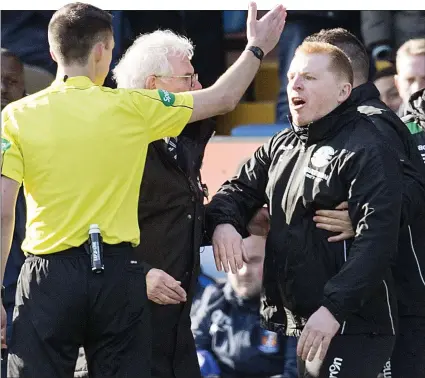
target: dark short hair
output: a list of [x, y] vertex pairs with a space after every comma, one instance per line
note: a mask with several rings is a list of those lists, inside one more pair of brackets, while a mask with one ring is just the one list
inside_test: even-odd
[[11, 58], [15, 60], [21, 68], [23, 72], [24, 66], [21, 60], [18, 56], [18, 55], [11, 51], [7, 49], [3, 48], [1, 48], [1, 55], [2, 59], [5, 58]]
[[112, 25], [112, 17], [110, 13], [89, 4], [77, 2], [68, 4], [64, 6], [54, 13], [50, 21], [48, 29], [49, 42], [58, 59], [62, 61], [63, 64], [67, 65], [75, 63], [83, 65], [86, 64], [90, 53], [95, 44], [99, 42], [103, 42], [107, 44], [113, 32]]
[[325, 42], [333, 45], [341, 49], [348, 57], [353, 68], [354, 75], [360, 77], [365, 81], [367, 81], [369, 76], [369, 59], [367, 51], [365, 47], [359, 39], [354, 34], [343, 28], [336, 28], [332, 29], [323, 29], [319, 32], [307, 37], [304, 41], [309, 42]]
[[373, 78], [373, 81], [375, 81], [381, 78], [390, 76], [394, 77], [397, 73], [395, 65], [392, 65], [388, 67], [383, 69], [376, 72]]

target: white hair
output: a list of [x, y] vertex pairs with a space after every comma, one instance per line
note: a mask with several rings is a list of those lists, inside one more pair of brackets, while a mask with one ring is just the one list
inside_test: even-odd
[[113, 70], [113, 76], [119, 88], [146, 88], [146, 80], [151, 75], [169, 75], [173, 74], [171, 66], [167, 57], [174, 56], [186, 57], [191, 61], [194, 51], [194, 47], [192, 43], [188, 38], [178, 35], [170, 30], [157, 30], [157, 31], [140, 35], [128, 49], [119, 62]]

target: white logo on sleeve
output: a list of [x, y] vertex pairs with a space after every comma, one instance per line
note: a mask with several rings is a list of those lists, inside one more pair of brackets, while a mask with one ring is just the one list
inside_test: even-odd
[[336, 152], [335, 151], [332, 147], [328, 146], [324, 146], [320, 148], [312, 155], [311, 162], [315, 167], [320, 168], [325, 166], [329, 164]]
[[381, 114], [387, 110], [380, 108], [379, 108], [372, 106], [360, 106], [357, 108], [358, 112], [359, 112], [368, 116], [377, 115]]

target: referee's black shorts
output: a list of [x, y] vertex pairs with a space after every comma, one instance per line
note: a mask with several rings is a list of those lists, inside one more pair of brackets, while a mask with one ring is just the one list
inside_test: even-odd
[[46, 256], [29, 256], [23, 265], [18, 283], [11, 342], [9, 346], [8, 377], [35, 378], [73, 378], [79, 347], [83, 345], [86, 353], [90, 377], [99, 378], [115, 377], [120, 378], [141, 378], [150, 377], [151, 340], [151, 322], [146, 290], [145, 270], [142, 263], [135, 258], [133, 250], [129, 244], [121, 244], [116, 246], [104, 245], [104, 273], [98, 274], [91, 272], [90, 258], [83, 247], [76, 248]]

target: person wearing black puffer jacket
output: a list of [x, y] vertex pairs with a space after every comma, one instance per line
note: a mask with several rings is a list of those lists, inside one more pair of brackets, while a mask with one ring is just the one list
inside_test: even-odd
[[[349, 100], [353, 81], [353, 72], [347, 56], [338, 48], [326, 43], [305, 41], [297, 51], [288, 74], [288, 95], [291, 100], [291, 129], [282, 131], [257, 150], [251, 159], [241, 169], [237, 176], [224, 184], [207, 208], [207, 229], [212, 238], [215, 254], [229, 256], [247, 255], [239, 244], [254, 213], [266, 203], [270, 214], [270, 230], [267, 237], [261, 314], [263, 324], [268, 330], [299, 336], [298, 349], [300, 377], [323, 377], [336, 376], [340, 378], [376, 378], [392, 352], [397, 328], [396, 298], [390, 263], [396, 257], [402, 205], [403, 177], [400, 159], [365, 114], [358, 111], [356, 104]], [[318, 229], [313, 220], [316, 209], [331, 209], [348, 198], [349, 215], [355, 230], [354, 239], [331, 244], [327, 240], [331, 233]]]
[[[408, 378], [421, 376], [425, 369], [425, 236], [425, 216], [423, 212], [425, 205], [425, 165], [423, 164], [425, 144], [424, 132], [420, 125], [424, 118], [423, 91], [417, 93], [411, 98], [408, 115], [402, 120], [379, 99], [379, 92], [373, 83], [368, 82], [369, 61], [365, 47], [354, 35], [341, 28], [325, 30], [308, 37], [306, 41], [317, 41], [330, 43], [342, 49], [350, 59], [354, 73], [354, 88], [351, 95], [351, 100], [356, 103], [359, 112], [367, 116], [371, 123], [398, 155], [403, 164], [403, 217], [401, 222], [397, 257], [392, 265], [397, 291], [400, 329], [391, 359], [384, 367], [385, 377], [391, 372], [393, 378]], [[403, 121], [408, 125], [407, 129]]]

